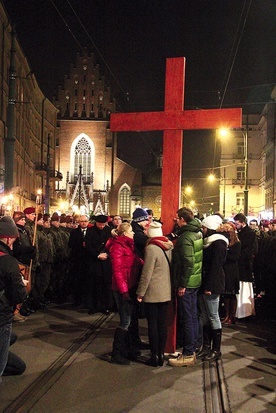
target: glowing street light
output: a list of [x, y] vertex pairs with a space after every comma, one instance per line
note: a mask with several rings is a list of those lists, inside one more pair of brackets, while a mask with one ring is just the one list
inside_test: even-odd
[[[242, 136], [243, 136], [244, 150], [243, 156], [244, 160], [244, 215], [247, 216], [248, 214], [248, 197], [249, 193], [248, 184], [248, 121], [247, 124], [245, 131], [239, 128], [237, 131], [241, 132]], [[227, 137], [229, 134], [229, 129], [222, 128], [218, 130], [218, 135], [223, 138]], [[225, 204], [225, 178], [226, 180], [225, 173], [225, 169], [224, 172], [224, 202]], [[224, 204], [224, 209], [225, 209], [225, 205]]]
[[214, 173], [212, 173], [208, 175], [207, 180], [210, 182], [214, 182], [216, 179], [216, 177]]

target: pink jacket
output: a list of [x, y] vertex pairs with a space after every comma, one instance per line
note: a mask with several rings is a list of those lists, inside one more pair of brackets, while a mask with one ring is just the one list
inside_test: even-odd
[[106, 246], [110, 256], [112, 264], [112, 290], [118, 291], [122, 294], [131, 291], [135, 291], [137, 287], [139, 281], [140, 271], [143, 264], [143, 260], [135, 254], [134, 245], [134, 240], [128, 237], [122, 235], [111, 238], [107, 241]]

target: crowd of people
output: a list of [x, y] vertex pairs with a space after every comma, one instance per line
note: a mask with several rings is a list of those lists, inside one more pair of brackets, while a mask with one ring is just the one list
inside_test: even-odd
[[[120, 321], [114, 335], [111, 362], [125, 365], [139, 356], [142, 349], [150, 348], [150, 356], [146, 364], [156, 367], [163, 365], [167, 336], [167, 315], [171, 303], [177, 302], [177, 348], [182, 348], [178, 356], [169, 358], [168, 364], [174, 367], [193, 366], [198, 358], [211, 362], [221, 357], [221, 345], [222, 327], [235, 324], [236, 320], [254, 315], [256, 298], [265, 302], [266, 315], [275, 319], [274, 299], [275, 295], [276, 220], [259, 222], [253, 219], [247, 225], [247, 219], [241, 212], [233, 217], [233, 221], [225, 222], [219, 214], [210, 215], [201, 220], [188, 208], [184, 207], [176, 211], [177, 216], [173, 232], [164, 236], [161, 222], [153, 219], [153, 211], [140, 208], [134, 210], [131, 221], [124, 220], [118, 215], [111, 217], [101, 214], [93, 216], [91, 220], [84, 214], [76, 218], [63, 214], [37, 214], [35, 208], [29, 207], [22, 212], [15, 211], [12, 218], [4, 216], [0, 221], [0, 374], [21, 374], [25, 369], [25, 363], [11, 352], [9, 346], [17, 339], [11, 328], [14, 322], [24, 322], [35, 312], [45, 308], [51, 302], [64, 302], [69, 300], [73, 307], [86, 309], [90, 315], [100, 311], [106, 315], [118, 310]], [[149, 344], [141, 341], [139, 331], [139, 318], [141, 314], [147, 319]]]

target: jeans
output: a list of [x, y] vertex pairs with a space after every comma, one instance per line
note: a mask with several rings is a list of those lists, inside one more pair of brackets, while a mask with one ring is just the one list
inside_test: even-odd
[[121, 294], [117, 291], [113, 291], [114, 296], [118, 309], [120, 320], [119, 328], [123, 329], [124, 330], [128, 330], [131, 321], [131, 317], [133, 309], [133, 302], [124, 300], [122, 294]]
[[12, 329], [12, 323], [8, 323], [10, 324], [5, 324], [2, 326], [0, 326], [0, 377], [1, 377], [5, 368], [7, 363], [9, 350], [11, 333]]
[[219, 315], [219, 305], [220, 295], [218, 294], [204, 295], [206, 294], [200, 294], [198, 297], [198, 303], [199, 305], [202, 318], [202, 322], [203, 326], [207, 325], [211, 325], [212, 330], [221, 329], [221, 323]]
[[168, 302], [163, 302], [151, 303], [145, 302], [144, 304], [145, 308], [145, 312], [148, 324], [148, 333], [150, 348], [152, 354], [162, 354], [164, 353], [167, 337], [167, 331], [166, 320], [167, 314]]
[[195, 351], [197, 346], [198, 326], [197, 301], [197, 296], [198, 288], [186, 288], [185, 293], [182, 297], [177, 296], [178, 304], [178, 322], [180, 343], [183, 347], [183, 355], [187, 356], [192, 355]]

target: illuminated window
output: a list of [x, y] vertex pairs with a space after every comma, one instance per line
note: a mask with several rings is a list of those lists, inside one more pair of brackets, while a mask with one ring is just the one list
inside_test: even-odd
[[244, 193], [242, 192], [238, 192], [240, 193], [236, 193], [236, 206], [238, 207], [242, 207], [244, 204]]
[[240, 158], [244, 157], [245, 151], [244, 146], [244, 142], [242, 141], [243, 142], [238, 142], [237, 145], [237, 152]]
[[128, 186], [126, 185], [124, 185], [119, 192], [119, 214], [125, 216], [130, 216], [130, 190]]
[[245, 167], [243, 166], [239, 167], [237, 167], [237, 180], [241, 180], [241, 181], [245, 179]]
[[80, 170], [80, 166], [83, 168], [81, 169], [84, 181], [88, 181], [90, 179], [91, 169], [91, 147], [88, 142], [84, 137], [82, 137], [77, 144], [75, 148], [74, 167], [74, 175], [76, 180]]

